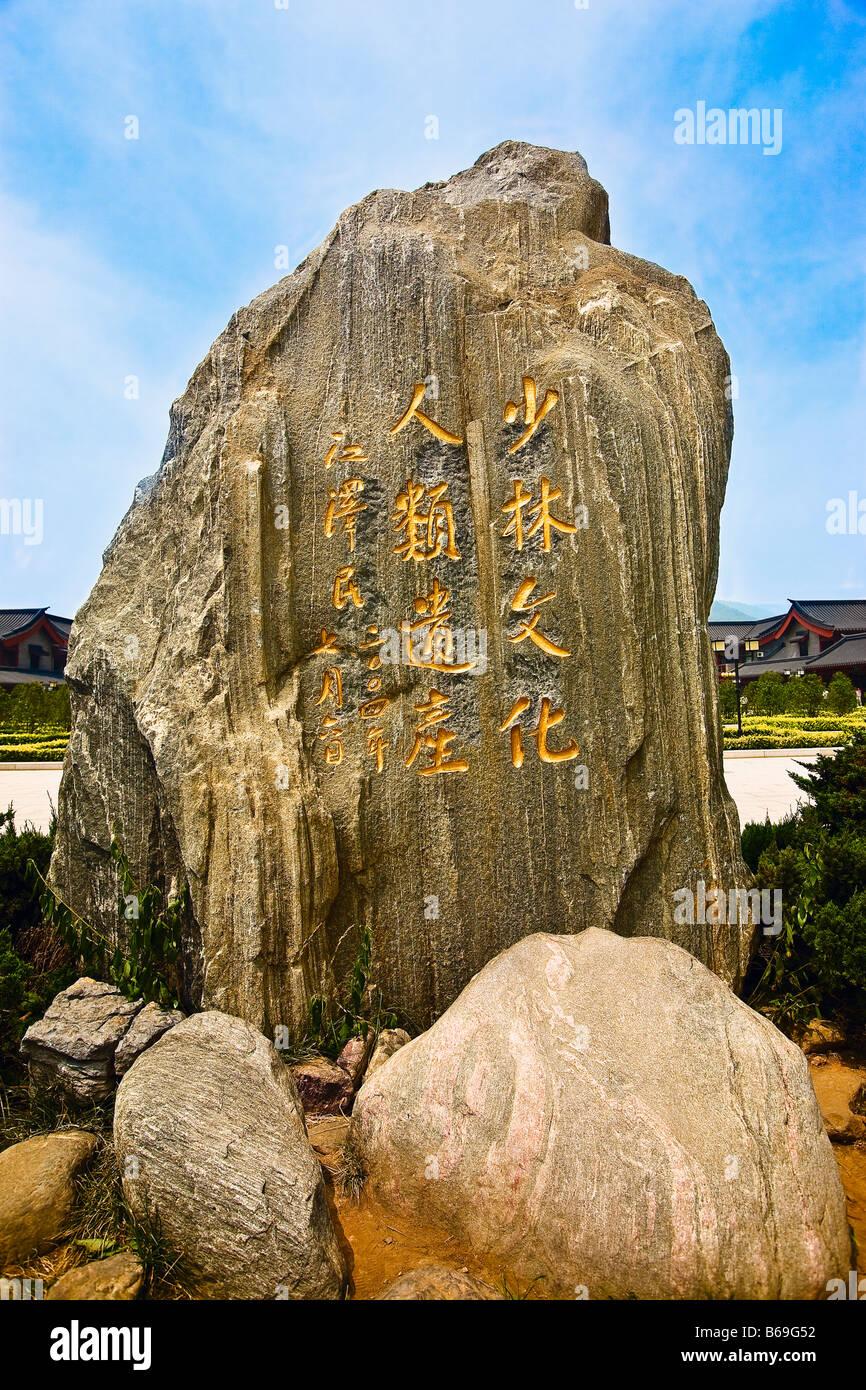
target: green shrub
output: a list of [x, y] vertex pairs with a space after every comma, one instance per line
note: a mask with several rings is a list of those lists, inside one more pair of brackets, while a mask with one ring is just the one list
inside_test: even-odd
[[792, 677], [787, 681], [785, 689], [785, 710], [790, 713], [814, 716], [822, 709], [824, 702], [824, 686], [817, 674], [811, 672], [799, 677]]
[[750, 822], [744, 826], [741, 835], [742, 852], [744, 860], [753, 873], [757, 870], [759, 861], [764, 851], [774, 844], [783, 849], [792, 843], [799, 823], [794, 811], [781, 822], [772, 824], [768, 816], [763, 823]]
[[154, 1001], [166, 1007], [178, 1007], [179, 984], [176, 966], [181, 952], [183, 918], [188, 904], [188, 888], [185, 883], [179, 894], [163, 904], [163, 894], [154, 884], [142, 890], [134, 880], [128, 859], [118, 841], [112, 840], [111, 855], [118, 872], [118, 906], [119, 930], [114, 941], [110, 941], [77, 914], [53, 892], [34, 864], [32, 877], [40, 890], [40, 904], [45, 920], [52, 924], [76, 961], [95, 977], [109, 980], [130, 1000]]
[[811, 801], [779, 826], [747, 827], [743, 839], [744, 854], [752, 864], [759, 848], [755, 881], [759, 888], [782, 889], [783, 933], [776, 939], [764, 938], [749, 983], [750, 1001], [779, 1022], [790, 1025], [817, 1016], [845, 1015], [860, 1024], [866, 1021], [866, 731], [860, 729], [835, 756], [821, 755], [807, 774], [791, 774], [796, 785], [809, 792]]
[[784, 711], [786, 703], [785, 681], [778, 672], [764, 672], [750, 687], [748, 698], [749, 714], [776, 714]]
[[736, 690], [734, 681], [727, 679], [718, 681], [718, 705], [720, 715], [723, 721], [736, 721], [737, 705]]
[[50, 859], [54, 833], [53, 821], [48, 832], [39, 832], [29, 825], [17, 832], [11, 809], [0, 813], [0, 1075], [6, 1081], [14, 1080], [21, 1070], [18, 1052], [20, 1040], [29, 1023], [41, 1015], [55, 994], [72, 982], [74, 975], [68, 955], [50, 927], [43, 925], [38, 892], [33, 883], [29, 867], [31, 863], [46, 871]]
[[53, 819], [48, 832], [42, 832], [27, 824], [19, 832], [15, 826], [12, 807], [5, 811], [0, 811], [0, 927], [9, 930], [13, 946], [22, 931], [41, 922], [38, 892], [35, 888], [28, 872], [28, 864], [32, 861], [43, 874], [47, 872], [53, 846], [54, 832]]
[[41, 727], [51, 726], [61, 730], [70, 731], [71, 725], [69, 690], [65, 683], [58, 683], [52, 689], [37, 681], [27, 681], [15, 686], [9, 691], [0, 691], [0, 731], [17, 730], [31, 732]]
[[840, 672], [835, 672], [828, 685], [827, 703], [829, 708], [840, 715], [857, 709], [857, 700], [855, 691], [852, 683], [846, 675]]

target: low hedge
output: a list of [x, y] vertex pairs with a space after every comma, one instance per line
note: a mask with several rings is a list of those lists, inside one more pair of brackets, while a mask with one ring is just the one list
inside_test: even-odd
[[762, 734], [758, 732], [745, 733], [741, 736], [724, 737], [723, 746], [725, 751], [740, 749], [780, 749], [793, 748], [800, 749], [834, 747], [840, 747], [851, 741], [851, 733], [840, 729], [830, 732], [815, 732], [799, 728], [787, 731]]
[[69, 738], [50, 742], [35, 743], [31, 741], [11, 744], [0, 742], [0, 762], [53, 761], [62, 761]]

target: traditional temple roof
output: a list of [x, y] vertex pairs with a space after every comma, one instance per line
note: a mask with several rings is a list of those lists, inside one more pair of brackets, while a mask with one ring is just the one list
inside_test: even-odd
[[18, 609], [0, 609], [0, 640], [11, 638], [29, 630], [43, 616], [61, 637], [68, 640], [73, 620], [48, 613], [47, 608], [31, 608], [22, 610]]

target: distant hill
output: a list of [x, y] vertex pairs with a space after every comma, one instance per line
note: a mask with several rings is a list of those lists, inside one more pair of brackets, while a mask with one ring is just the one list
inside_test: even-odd
[[717, 622], [755, 621], [761, 618], [773, 616], [787, 610], [788, 605], [770, 606], [766, 604], [756, 605], [737, 603], [721, 600], [715, 600], [711, 606], [710, 621]]

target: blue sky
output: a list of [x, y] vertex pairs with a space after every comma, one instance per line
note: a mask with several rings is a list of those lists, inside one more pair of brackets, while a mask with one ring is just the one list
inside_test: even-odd
[[[72, 616], [97, 577], [102, 555], [141, 477], [154, 471], [162, 452], [171, 402], [235, 309], [278, 278], [273, 249], [286, 244], [293, 267], [323, 238], [343, 208], [376, 187], [411, 187], [455, 173], [507, 137], [579, 150], [610, 194], [613, 244], [685, 275], [709, 305], [737, 376], [736, 437], [723, 526], [718, 597], [781, 606], [787, 597], [848, 597], [866, 594], [865, 537], [827, 534], [827, 501], [855, 490], [864, 500], [864, 109], [866, 105], [866, 0], [724, 0], [588, 0], [441, 2], [265, 0], [6, 0], [0, 3], [0, 265], [0, 391], [0, 497], [44, 499], [44, 538], [40, 546], [0, 534], [0, 606], [43, 605]], [[783, 109], [781, 153], [765, 156], [760, 146], [675, 144], [674, 112], [703, 100], [709, 106]], [[139, 140], [123, 137], [129, 115], [139, 118]], [[439, 118], [439, 139], [424, 138], [429, 115]], [[139, 378], [138, 400], [123, 394], [129, 376]]]

